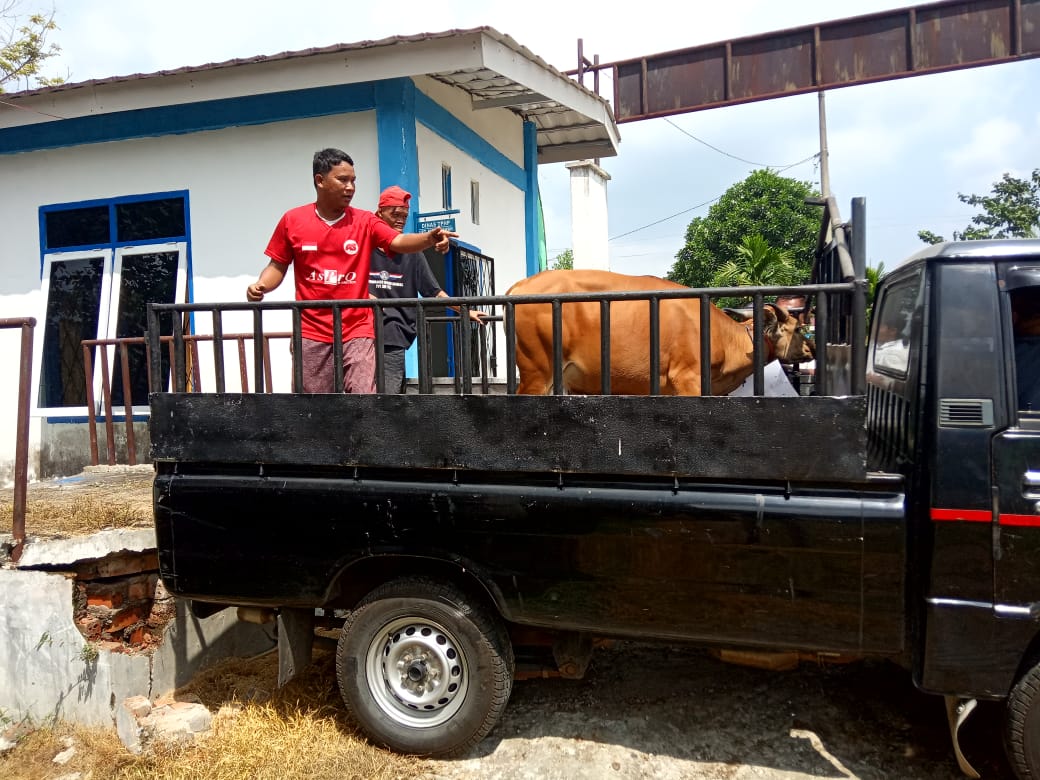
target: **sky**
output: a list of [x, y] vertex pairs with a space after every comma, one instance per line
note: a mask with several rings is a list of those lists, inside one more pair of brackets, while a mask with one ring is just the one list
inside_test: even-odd
[[[156, 3], [137, 0], [16, 0], [20, 13], [54, 9], [60, 55], [47, 63], [46, 73], [74, 82], [387, 37], [486, 26], [509, 35], [560, 71], [576, 69], [578, 40], [582, 38], [585, 56], [603, 63], [913, 5], [895, 0], [750, 0], [657, 2], [646, 13], [636, 4], [482, 0], [381, 3], [242, 0], [182, 0]], [[825, 95], [831, 189], [843, 218], [848, 219], [852, 197], [866, 197], [868, 265], [890, 270], [925, 245], [915, 235], [922, 228], [946, 236], [965, 227], [977, 210], [958, 201], [957, 194], [987, 194], [1005, 171], [1021, 179], [1040, 165], [1040, 58], [1019, 62], [832, 90]], [[621, 273], [665, 275], [671, 267], [691, 218], [707, 216], [711, 203], [757, 168], [768, 167], [820, 187], [818, 99], [814, 93], [620, 125], [619, 155], [600, 159], [611, 178], [608, 189], [610, 268]], [[540, 166], [539, 176], [550, 259], [571, 246], [569, 172], [561, 163]], [[612, 96], [612, 81], [604, 76], [600, 92]]]

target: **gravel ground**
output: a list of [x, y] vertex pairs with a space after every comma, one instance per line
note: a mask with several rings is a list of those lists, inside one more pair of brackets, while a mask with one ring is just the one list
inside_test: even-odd
[[[750, 778], [841, 778], [931, 780], [963, 777], [957, 767], [947, 729], [943, 699], [916, 692], [906, 671], [885, 662], [864, 662], [842, 666], [804, 664], [790, 672], [773, 672], [725, 664], [698, 650], [621, 643], [610, 650], [598, 650], [585, 680], [528, 680], [515, 683], [509, 707], [496, 729], [471, 755], [458, 760], [431, 762], [431, 778], [458, 780], [566, 780], [606, 778], [672, 780], [699, 778], [744, 780]], [[962, 729], [962, 748], [984, 778], [1012, 779], [1000, 746], [1000, 706], [984, 703]]]

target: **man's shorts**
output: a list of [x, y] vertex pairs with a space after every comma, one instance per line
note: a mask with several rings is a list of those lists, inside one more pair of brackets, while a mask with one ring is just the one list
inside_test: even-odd
[[[343, 342], [343, 388], [346, 393], [376, 393], [374, 338], [360, 337]], [[302, 344], [303, 374], [303, 393], [334, 393], [334, 365], [333, 344], [303, 339]]]

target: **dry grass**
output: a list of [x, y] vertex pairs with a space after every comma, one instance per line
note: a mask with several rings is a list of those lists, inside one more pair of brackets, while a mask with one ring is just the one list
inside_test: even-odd
[[[399, 756], [369, 745], [359, 736], [335, 690], [333, 652], [319, 648], [313, 666], [287, 687], [276, 691], [277, 661], [274, 653], [246, 661], [227, 661], [201, 675], [179, 693], [194, 695], [216, 713], [210, 734], [185, 747], [168, 747], [142, 756], [132, 756], [121, 744], [113, 729], [89, 729], [63, 724], [35, 731], [0, 759], [0, 776], [12, 780], [53, 780], [77, 771], [84, 780], [297, 780], [324, 778], [371, 778], [375, 780], [422, 777], [428, 769], [422, 760]], [[54, 764], [53, 757], [66, 749], [65, 739], [71, 739], [77, 752], [66, 765]]]
[[[107, 470], [97, 467], [72, 481], [46, 481], [30, 483], [27, 492], [25, 529], [28, 536], [73, 536], [93, 533], [106, 528], [147, 527], [152, 525], [152, 472], [148, 470]], [[13, 524], [13, 489], [0, 490], [0, 532], [10, 532]]]
[[[274, 652], [251, 660], [229, 659], [206, 671], [177, 693], [197, 698], [215, 714], [211, 733], [187, 746], [169, 746], [141, 755], [132, 755], [121, 743], [114, 729], [86, 728], [64, 722], [36, 729], [23, 738], [14, 749], [0, 755], [0, 778], [7, 780], [53, 780], [78, 773], [81, 780], [285, 780], [361, 778], [380, 780], [421, 777], [428, 773], [422, 760], [395, 755], [366, 743], [350, 719], [336, 688], [333, 652], [319, 646], [314, 664], [284, 689], [277, 689], [277, 658]], [[152, 473], [148, 470], [129, 471], [97, 469], [73, 480], [31, 483], [27, 497], [26, 532], [33, 537], [86, 535], [110, 527], [152, 526]], [[0, 532], [12, 530], [13, 490], [0, 490]], [[69, 743], [76, 751], [66, 764], [54, 764], [54, 757], [66, 750]], [[0, 733], [5, 725], [0, 717]]]

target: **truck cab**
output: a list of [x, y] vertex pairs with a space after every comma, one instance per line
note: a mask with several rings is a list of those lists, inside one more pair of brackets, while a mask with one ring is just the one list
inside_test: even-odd
[[[920, 689], [968, 700], [1011, 697], [1009, 728], [1020, 733], [1040, 727], [1033, 695], [1040, 645], [1040, 413], [1030, 407], [1038, 370], [1025, 326], [1040, 300], [1040, 240], [947, 242], [921, 251], [883, 279], [875, 301], [866, 370], [871, 469], [902, 474], [907, 484], [907, 571], [910, 637], [914, 679]], [[1037, 773], [1039, 750], [1009, 738], [1009, 751], [1016, 771]]]

